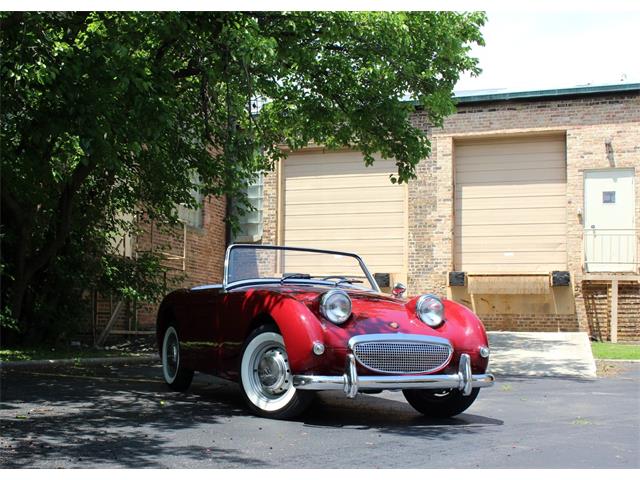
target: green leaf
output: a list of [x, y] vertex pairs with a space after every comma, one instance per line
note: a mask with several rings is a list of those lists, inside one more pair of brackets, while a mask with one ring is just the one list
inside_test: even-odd
[[[426, 132], [411, 125], [412, 105], [402, 100], [406, 95], [421, 102], [422, 113], [435, 127], [454, 111], [452, 87], [463, 72], [478, 73], [477, 60], [469, 56], [470, 46], [483, 43], [480, 28], [486, 19], [483, 13], [429, 12], [218, 12], [39, 12], [0, 12], [3, 26], [0, 58], [2, 189], [18, 206], [19, 214], [3, 216], [3, 240], [2, 305], [22, 305], [18, 256], [36, 258], [51, 245], [55, 246], [35, 278], [28, 279], [29, 314], [16, 314], [15, 327], [22, 332], [36, 331], [51, 339], [66, 334], [90, 311], [90, 302], [78, 302], [91, 289], [117, 293], [133, 302], [154, 301], [164, 294], [166, 270], [161, 261], [161, 248], [135, 260], [119, 258], [115, 245], [123, 233], [144, 230], [152, 220], [175, 234], [176, 204], [195, 205], [192, 178], [197, 171], [203, 193], [242, 200], [247, 181], [259, 171], [272, 171], [277, 160], [286, 156], [282, 144], [299, 149], [314, 141], [330, 149], [353, 148], [362, 152], [365, 165], [372, 165], [379, 156], [396, 160], [397, 173], [390, 177], [390, 183], [405, 183], [415, 178], [416, 165], [431, 152]], [[2, 326], [13, 325], [3, 313]], [[250, 105], [260, 103], [259, 114]]]

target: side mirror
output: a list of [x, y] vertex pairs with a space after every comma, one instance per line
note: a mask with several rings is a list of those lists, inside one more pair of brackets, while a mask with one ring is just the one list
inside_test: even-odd
[[402, 298], [404, 294], [406, 291], [406, 287], [404, 284], [400, 283], [396, 283], [393, 288], [392, 291], [392, 295], [396, 298]]

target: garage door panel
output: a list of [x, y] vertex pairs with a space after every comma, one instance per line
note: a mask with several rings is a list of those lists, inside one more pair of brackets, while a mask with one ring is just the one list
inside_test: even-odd
[[566, 240], [566, 222], [552, 223], [545, 224], [544, 232], [541, 232], [539, 225], [535, 224], [501, 225], [498, 232], [495, 228], [489, 228], [485, 225], [476, 225], [461, 227], [458, 224], [454, 229], [454, 236], [465, 238], [471, 237], [490, 238], [497, 236], [512, 237], [537, 237], [551, 235], [558, 235], [563, 236]]
[[525, 263], [529, 264], [538, 262], [543, 263], [562, 263], [565, 258], [564, 252], [546, 252], [544, 253], [509, 250], [500, 252], [485, 252], [473, 253], [465, 252], [465, 261], [470, 264], [497, 263], [501, 263], [505, 265], [513, 265], [521, 263]]
[[505, 197], [498, 197], [460, 198], [459, 196], [455, 203], [455, 209], [461, 211], [502, 209], [517, 208], [559, 208], [564, 208], [565, 197], [556, 195], [548, 195], [546, 196], [516, 196], [510, 197], [508, 202], [505, 201]]
[[[465, 264], [467, 272], [482, 273], [509, 274], [536, 273], [547, 274], [551, 271], [558, 270], [566, 270], [566, 261], [555, 263], [541, 263], [537, 262], [527, 263], [515, 263], [508, 265], [504, 263], [496, 262], [476, 263], [478, 264], [469, 263]], [[457, 256], [453, 261], [458, 262], [461, 261]]]
[[[504, 160], [499, 158], [495, 159], [492, 158], [485, 161], [475, 158], [473, 158], [458, 167], [457, 171], [462, 173], [475, 172], [487, 172], [494, 171], [499, 172], [504, 169]], [[539, 169], [556, 168], [563, 168], [562, 163], [555, 158], [537, 157], [535, 163], [536, 166], [532, 166], [531, 162], [512, 162], [509, 166], [511, 170], [521, 170], [534, 171]], [[553, 157], [553, 154], [547, 154], [548, 157]]]
[[[455, 153], [457, 159], [464, 158], [464, 165], [456, 164], [456, 168], [468, 169], [486, 165], [490, 168], [496, 167], [506, 159], [510, 163], [521, 163], [526, 166], [534, 162], [547, 162], [552, 166], [555, 164], [562, 163], [559, 157], [559, 152], [549, 152], [533, 151], [526, 153], [517, 152], [513, 151], [509, 152], [503, 152], [499, 154], [493, 153], [485, 153], [479, 149], [475, 149], [469, 154], [456, 148]], [[475, 155], [473, 151], [477, 152]]]
[[[360, 201], [339, 203], [333, 201], [329, 202], [311, 202], [287, 203], [286, 215], [290, 216], [316, 214], [330, 214], [334, 215], [345, 214], [355, 215], [371, 213], [372, 209], [371, 202], [364, 202]], [[404, 210], [404, 202], [400, 200], [398, 201], [392, 201], [377, 203], [375, 208], [377, 213], [392, 213], [402, 217]]]
[[[313, 159], [297, 158], [290, 157], [286, 160], [287, 164], [287, 179], [307, 178], [308, 177], [317, 177], [320, 170], [328, 171], [330, 176], [340, 176], [358, 174], [371, 174], [384, 175], [388, 180], [388, 175], [397, 171], [397, 167], [394, 162], [380, 160], [376, 160], [373, 165], [366, 167], [361, 159], [356, 161], [362, 162], [355, 171], [353, 164], [356, 160], [350, 161], [345, 163], [343, 154], [336, 159], [332, 160]], [[331, 157], [330, 154], [323, 157]]]
[[[284, 271], [288, 273], [306, 273], [314, 276], [329, 275], [348, 275], [363, 276], [362, 270], [352, 261], [343, 260], [327, 256], [313, 255], [286, 255], [284, 263]], [[403, 261], [402, 255], [394, 254], [366, 254], [368, 255], [361, 255], [371, 273], [386, 272], [393, 272], [397, 267], [398, 263]]]
[[481, 209], [471, 209], [458, 212], [458, 225], [464, 226], [471, 225], [508, 225], [537, 224], [542, 229], [546, 223], [557, 223], [566, 211], [565, 207], [557, 207], [555, 208], [535, 208], [531, 209], [527, 208]]
[[404, 225], [404, 216], [393, 213], [387, 213], [370, 212], [357, 215], [342, 215], [319, 213], [303, 215], [293, 215], [285, 214], [285, 220], [288, 231], [294, 231], [300, 228], [311, 228], [327, 226], [350, 228], [375, 228], [383, 225], [390, 229], [395, 228], [402, 228]]
[[[362, 154], [358, 152], [341, 152], [333, 153], [317, 152], [291, 156], [284, 161], [284, 243], [288, 245], [354, 252], [362, 256], [372, 271], [380, 272], [401, 273], [405, 271], [406, 243], [406, 186], [392, 184], [388, 177], [398, 171], [394, 161], [377, 159], [371, 167], [365, 167]], [[331, 269], [331, 265], [322, 266], [309, 264], [309, 268], [324, 268], [326, 272]], [[311, 256], [308, 260], [300, 259], [300, 267], [314, 260]]]
[[378, 186], [376, 187], [347, 188], [333, 189], [335, 188], [320, 189], [313, 189], [288, 191], [286, 200], [296, 203], [315, 201], [322, 202], [326, 201], [341, 202], [347, 202], [360, 201], [368, 199], [373, 200], [375, 199], [385, 201], [403, 201], [404, 197], [404, 193], [393, 188], [395, 186], [383, 187]]
[[510, 236], [504, 237], [467, 237], [463, 239], [457, 239], [455, 242], [456, 251], [460, 251], [463, 247], [465, 252], [473, 253], [490, 252], [521, 251], [519, 252], [562, 252], [565, 248], [565, 241], [564, 236], [560, 235], [556, 236], [549, 235], [545, 236], [536, 236], [532, 238], [523, 238]]
[[458, 185], [494, 185], [523, 183], [528, 184], [536, 182], [551, 183], [566, 183], [566, 179], [564, 178], [565, 168], [554, 168], [540, 169], [533, 167], [534, 168], [519, 169], [505, 168], [500, 171], [494, 171], [457, 172], [456, 179]]
[[[363, 240], [358, 242], [358, 251], [351, 252], [362, 256], [367, 255], [383, 254], [391, 252], [403, 252], [403, 239], [372, 239], [370, 240]], [[338, 251], [349, 251], [353, 246], [353, 241], [349, 240], [313, 240], [298, 240], [295, 245], [291, 244], [291, 246], [315, 248]]]
[[[315, 262], [319, 264], [330, 266], [338, 266], [346, 264], [342, 261], [332, 261], [332, 256], [320, 256], [316, 254], [307, 256], [301, 255], [296, 255], [295, 257], [287, 258], [287, 266], [310, 265]], [[375, 262], [378, 264], [392, 265], [402, 261], [401, 255], [396, 253], [384, 253], [380, 254], [376, 254]]]
[[329, 175], [321, 178], [313, 177], [309, 177], [287, 178], [287, 186], [290, 191], [299, 190], [312, 190], [324, 188], [347, 188], [370, 187], [395, 187], [389, 180], [389, 175], [384, 173], [382, 174], [371, 173], [367, 175]]
[[566, 172], [564, 137], [520, 137], [485, 141], [466, 141], [455, 145], [455, 192], [454, 261], [456, 269], [472, 272], [498, 272], [502, 273], [535, 272], [547, 272], [554, 269], [566, 269]]
[[[326, 239], [359, 241], [369, 239], [373, 240], [386, 239], [393, 239], [404, 240], [404, 235], [395, 229], [381, 228], [370, 228], [366, 227], [360, 228], [350, 228], [331, 226], [332, 227], [319, 226], [307, 228], [300, 228], [293, 230], [287, 229], [286, 236], [287, 245], [293, 245], [292, 242], [300, 240], [311, 241], [322, 241]], [[359, 243], [353, 243], [354, 249], [357, 253]]]
[[482, 157], [509, 156], [518, 156], [535, 155], [551, 153], [552, 154], [563, 155], [565, 151], [565, 143], [563, 138], [542, 136], [538, 138], [531, 138], [515, 137], [505, 141], [494, 139], [489, 140], [467, 141], [457, 142], [455, 146], [455, 153], [456, 157], [471, 156], [475, 158]]
[[532, 182], [525, 184], [510, 184], [504, 183], [497, 185], [456, 185], [455, 194], [457, 200], [463, 196], [468, 199], [475, 198], [503, 198], [507, 199], [512, 197], [527, 196], [541, 196], [554, 195], [566, 198], [566, 183], [559, 182], [555, 183], [542, 182]]
[[515, 266], [523, 264], [530, 265], [538, 263], [544, 266], [549, 264], [558, 265], [563, 265], [566, 261], [566, 255], [562, 252], [547, 252], [543, 253], [533, 252], [517, 252], [510, 250], [505, 252], [469, 253], [464, 252], [464, 260], [466, 265], [504, 265]]

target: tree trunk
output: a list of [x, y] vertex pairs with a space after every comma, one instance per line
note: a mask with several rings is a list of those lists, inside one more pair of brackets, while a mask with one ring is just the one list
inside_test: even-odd
[[22, 317], [22, 309], [25, 295], [28, 285], [28, 280], [23, 274], [17, 273], [11, 289], [11, 293], [9, 299], [8, 304], [11, 310], [12, 316], [18, 321], [20, 326], [24, 323]]
[[3, 283], [3, 299], [10, 309], [13, 317], [21, 326], [22, 318], [23, 302], [30, 280], [25, 269], [28, 251], [30, 247], [33, 230], [33, 216], [27, 214], [23, 208], [19, 206], [15, 200], [3, 185], [3, 205], [5, 208], [3, 218], [3, 226], [6, 230], [16, 232], [17, 236], [15, 249], [10, 253], [15, 254], [13, 261], [13, 275], [8, 278], [5, 276]]
[[50, 219], [45, 239], [41, 247], [37, 250], [30, 247], [33, 234], [34, 216], [27, 215], [26, 210], [20, 206], [14, 197], [3, 187], [2, 197], [19, 231], [15, 266], [14, 279], [9, 286], [7, 304], [11, 307], [12, 316], [17, 320], [24, 334], [33, 330], [32, 319], [25, 316], [25, 300], [28, 290], [36, 276], [44, 273], [51, 261], [67, 241], [71, 228], [71, 224], [74, 198], [81, 185], [93, 169], [94, 163], [87, 163], [78, 166], [63, 189], [58, 200], [56, 212]]

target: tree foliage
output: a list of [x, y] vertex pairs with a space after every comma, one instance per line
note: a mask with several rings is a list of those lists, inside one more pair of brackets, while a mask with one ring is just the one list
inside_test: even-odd
[[410, 97], [422, 106], [435, 126], [454, 110], [451, 92], [462, 71], [477, 72], [477, 60], [468, 56], [471, 45], [483, 42], [479, 30], [486, 18], [480, 13], [426, 12], [318, 12], [98, 13], [0, 13], [2, 194], [2, 319], [13, 319], [24, 334], [39, 332], [74, 313], [63, 309], [75, 304], [81, 291], [94, 287], [114, 288], [146, 298], [157, 294], [158, 263], [150, 259], [136, 267], [118, 265], [110, 239], [118, 230], [135, 228], [122, 220], [122, 214], [136, 213], [152, 220], [175, 222], [175, 203], [192, 204], [193, 171], [200, 176], [202, 193], [238, 197], [257, 171], [270, 169], [283, 154], [282, 143], [296, 150], [312, 141], [334, 148], [349, 146], [362, 150], [365, 163], [371, 164], [374, 152], [397, 161], [398, 172], [391, 180], [405, 182], [414, 177], [415, 165], [429, 154], [429, 141], [408, 119], [415, 103], [401, 101]]

